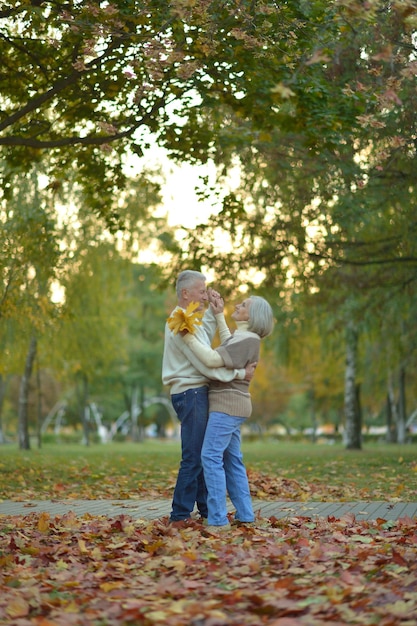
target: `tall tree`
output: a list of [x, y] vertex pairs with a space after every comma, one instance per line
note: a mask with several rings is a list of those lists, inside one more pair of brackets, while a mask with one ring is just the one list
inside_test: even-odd
[[125, 358], [127, 346], [124, 319], [126, 312], [126, 298], [123, 292], [125, 286], [120, 277], [128, 261], [122, 260], [111, 243], [101, 242], [94, 243], [86, 250], [83, 241], [77, 253], [77, 266], [63, 281], [65, 292], [65, 301], [59, 333], [56, 337], [59, 341], [61, 356], [65, 363], [68, 374], [73, 380], [76, 387], [80, 420], [83, 425], [85, 442], [89, 443], [89, 430], [87, 405], [94, 397], [94, 382], [107, 375], [114, 364]]
[[357, 366], [358, 344], [358, 330], [354, 322], [349, 320], [346, 327], [346, 358], [345, 381], [345, 407], [346, 429], [346, 445], [347, 449], [361, 449], [362, 444], [361, 439], [361, 417], [358, 402]]
[[[414, 141], [416, 118], [412, 98], [415, 88], [415, 39], [412, 30], [417, 8], [411, 3], [343, 2], [289, 3], [285, 6], [298, 11], [299, 20], [293, 23], [293, 53], [288, 52], [286, 65], [281, 54], [274, 67], [278, 84], [273, 91], [276, 101], [267, 103], [244, 91], [243, 103], [251, 96], [253, 107], [262, 112], [257, 118], [242, 106], [238, 115], [220, 104], [219, 113], [229, 123], [219, 130], [214, 150], [217, 163], [232, 164], [237, 154], [241, 171], [241, 186], [231, 194], [218, 187], [222, 210], [210, 222], [190, 233], [188, 245], [183, 247], [183, 256], [195, 264], [215, 267], [226, 281], [230, 272], [234, 276], [244, 275], [253, 268], [261, 270], [268, 285], [281, 285], [289, 270], [296, 279], [326, 286], [323, 279], [350, 282], [356, 289], [372, 287], [378, 284], [393, 285], [404, 284], [413, 279], [417, 262], [415, 227]], [[227, 233], [230, 245], [217, 246], [221, 230]], [[268, 81], [268, 69], [258, 79]]]
[[[314, 2], [289, 2], [282, 6], [292, 11], [293, 23], [274, 62], [259, 77], [274, 95], [274, 104], [257, 97], [242, 80], [242, 110], [227, 108], [220, 102], [219, 113], [228, 124], [219, 129], [215, 150], [217, 163], [234, 164], [238, 154], [242, 183], [231, 193], [219, 187], [221, 211], [208, 222], [194, 229], [180, 252], [179, 266], [186, 260], [197, 267], [211, 267], [230, 288], [254, 275], [266, 286], [319, 295], [308, 300], [312, 305], [325, 301], [329, 311], [336, 313], [346, 297], [355, 298], [359, 319], [371, 305], [379, 321], [387, 310], [388, 302], [399, 289], [405, 290], [415, 282], [417, 262], [414, 177], [416, 120], [412, 95], [415, 90], [415, 5], [411, 2], [397, 3], [346, 1], [336, 3]], [[293, 42], [292, 52], [287, 47], [290, 36]], [[250, 100], [253, 112], [244, 107]], [[275, 86], [267, 82], [274, 74]]]
[[9, 324], [15, 327], [14, 333], [20, 334], [20, 341], [13, 345], [14, 352], [22, 341], [26, 341], [25, 359], [21, 358], [22, 374], [19, 401], [19, 445], [23, 448], [30, 448], [28, 429], [28, 404], [29, 384], [37, 349], [38, 338], [55, 316], [55, 308], [48, 296], [57, 271], [59, 254], [57, 235], [57, 228], [48, 198], [41, 192], [38, 169], [34, 168], [28, 175], [16, 175], [10, 179], [13, 183], [14, 193], [9, 197], [4, 197], [1, 205], [0, 220], [2, 227], [0, 237], [3, 244], [0, 262], [3, 278], [0, 284], [2, 291], [0, 316], [3, 320], [4, 366], [8, 359], [8, 353], [12, 348], [8, 343], [9, 338], [8, 329]]
[[26, 358], [25, 365], [21, 381], [19, 397], [18, 426], [18, 431], [19, 449], [30, 449], [30, 444], [28, 418], [28, 408], [29, 386], [33, 370], [33, 366], [35, 361], [37, 348], [37, 341], [35, 336], [31, 336], [30, 342]]
[[6, 443], [6, 438], [3, 426], [3, 409], [7, 383], [5, 377], [0, 372], [0, 444]]
[[239, 72], [251, 58], [271, 56], [265, 44], [276, 26], [280, 8], [273, 2], [195, 2], [148, 0], [143, 1], [119, 0], [103, 4], [72, 0], [64, 5], [52, 1], [40, 2], [4, 1], [0, 13], [1, 92], [0, 141], [5, 157], [15, 167], [25, 168], [48, 150], [51, 177], [58, 187], [71, 169], [89, 193], [92, 207], [107, 217], [109, 224], [116, 224], [119, 215], [110, 211], [108, 201], [115, 188], [124, 186], [123, 155], [127, 148], [140, 155], [149, 143], [149, 135], [154, 134], [159, 142], [178, 154], [205, 161], [214, 132], [198, 113], [203, 98], [207, 98], [210, 107], [220, 98], [238, 102]]
[[144, 266], [132, 264], [129, 289], [128, 307], [126, 320], [129, 339], [128, 352], [128, 357], [123, 378], [126, 403], [126, 409], [130, 414], [132, 437], [135, 441], [143, 439], [144, 424], [145, 402], [149, 397], [161, 395], [162, 391], [161, 373], [163, 346], [163, 330], [169, 307], [166, 306], [166, 293], [157, 288], [160, 279], [161, 269], [155, 265]]

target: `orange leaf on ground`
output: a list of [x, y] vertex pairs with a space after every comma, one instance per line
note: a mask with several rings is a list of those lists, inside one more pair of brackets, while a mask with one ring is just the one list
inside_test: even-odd
[[8, 617], [12, 618], [16, 618], [23, 617], [29, 614], [30, 607], [27, 601], [20, 596], [15, 598], [7, 605], [6, 609], [6, 613]]

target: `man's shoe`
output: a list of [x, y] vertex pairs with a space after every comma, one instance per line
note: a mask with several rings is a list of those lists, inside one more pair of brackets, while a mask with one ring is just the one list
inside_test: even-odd
[[195, 519], [194, 521], [191, 517], [181, 520], [171, 520], [169, 521], [169, 525], [174, 528], [184, 528], [193, 527], [195, 524]]
[[246, 527], [246, 526], [249, 527], [255, 526], [255, 521], [243, 521], [236, 519], [235, 519], [231, 521], [231, 525], [241, 527], [241, 526]]

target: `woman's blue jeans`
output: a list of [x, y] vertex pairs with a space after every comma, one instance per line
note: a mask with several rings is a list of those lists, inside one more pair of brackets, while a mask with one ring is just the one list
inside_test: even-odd
[[204, 386], [176, 394], [171, 395], [171, 400], [181, 425], [181, 442], [182, 456], [173, 497], [170, 521], [183, 520], [189, 518], [194, 509], [195, 503], [202, 517], [207, 517], [207, 492], [202, 468], [201, 451], [208, 419], [208, 388]]
[[235, 519], [244, 522], [254, 522], [254, 516], [248, 480], [241, 450], [241, 427], [246, 419], [218, 412], [210, 412], [207, 428], [202, 449], [202, 460], [206, 485], [208, 493], [207, 499], [208, 511], [208, 525], [225, 525], [229, 523], [227, 515], [227, 492], [236, 510]]

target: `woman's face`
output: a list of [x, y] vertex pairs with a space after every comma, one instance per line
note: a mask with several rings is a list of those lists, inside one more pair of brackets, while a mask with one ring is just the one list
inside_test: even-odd
[[241, 303], [236, 305], [235, 310], [231, 316], [235, 321], [249, 321], [249, 312], [251, 300], [248, 298]]

